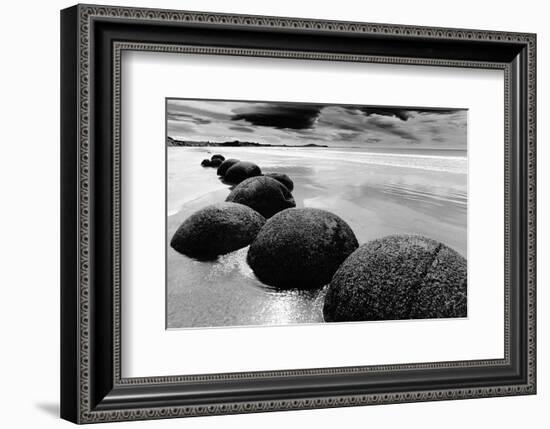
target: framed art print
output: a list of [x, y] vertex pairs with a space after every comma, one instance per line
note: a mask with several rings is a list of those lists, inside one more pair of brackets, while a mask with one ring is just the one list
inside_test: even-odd
[[[235, 326], [467, 317], [467, 110], [246, 101], [167, 99], [167, 242], [167, 328]], [[441, 283], [443, 302], [422, 307], [416, 294], [431, 288], [432, 276]], [[412, 253], [406, 257], [415, 267], [386, 273], [386, 262], [403, 251]], [[359, 288], [371, 289], [371, 282], [387, 282], [383, 290], [356, 295]], [[453, 273], [448, 286], [442, 277], [447, 269]], [[389, 284], [395, 281], [405, 289], [399, 290]], [[371, 244], [358, 250], [360, 241]], [[442, 246], [449, 242], [455, 249]]]
[[79, 5], [61, 11], [62, 97], [62, 342], [61, 417], [80, 423], [531, 394], [536, 392], [535, 273], [535, 232], [536, 37], [531, 34], [99, 6]]

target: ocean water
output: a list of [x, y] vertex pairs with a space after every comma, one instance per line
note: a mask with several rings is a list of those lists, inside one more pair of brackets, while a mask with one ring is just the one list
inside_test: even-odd
[[280, 172], [289, 175], [296, 185], [293, 194], [298, 207], [315, 207], [331, 211], [344, 219], [354, 231], [360, 244], [373, 239], [396, 233], [420, 234], [443, 242], [467, 257], [467, 151], [419, 149], [401, 149], [319, 148], [245, 148], [169, 147], [167, 151], [167, 325], [169, 329], [181, 328], [322, 323], [322, 307], [326, 288], [311, 292], [273, 290], [258, 281], [246, 263], [247, 247], [220, 257], [215, 261], [201, 262], [175, 252], [169, 245], [170, 239], [179, 225], [195, 211], [207, 205], [225, 200], [231, 189], [217, 178], [216, 169], [200, 167], [200, 161], [220, 152], [227, 158], [236, 158], [257, 163], [265, 173]]

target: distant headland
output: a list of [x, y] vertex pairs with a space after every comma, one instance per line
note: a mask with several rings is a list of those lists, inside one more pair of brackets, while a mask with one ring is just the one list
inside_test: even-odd
[[168, 146], [177, 147], [249, 147], [309, 147], [318, 147], [327, 148], [327, 145], [312, 144], [300, 145], [272, 144], [264, 144], [255, 142], [241, 141], [238, 140], [222, 142], [200, 141], [186, 141], [173, 139], [173, 138], [168, 136], [166, 141]]

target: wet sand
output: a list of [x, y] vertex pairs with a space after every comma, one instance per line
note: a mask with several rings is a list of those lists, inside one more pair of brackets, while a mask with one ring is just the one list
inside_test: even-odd
[[445, 243], [466, 257], [467, 182], [465, 153], [445, 153], [422, 151], [415, 153], [369, 153], [357, 149], [287, 148], [195, 148], [169, 147], [167, 154], [168, 181], [167, 204], [167, 328], [176, 328], [269, 325], [323, 322], [322, 311], [325, 288], [312, 292], [274, 290], [258, 281], [246, 263], [246, 248], [219, 257], [216, 261], [201, 262], [177, 253], [168, 244], [177, 227], [192, 213], [209, 204], [224, 201], [231, 188], [219, 180], [215, 169], [201, 167], [199, 162], [217, 152], [229, 157], [256, 162], [264, 173], [275, 172], [285, 173], [293, 179], [295, 187], [293, 193], [297, 207], [314, 207], [329, 210], [343, 218], [353, 229], [360, 244], [375, 238], [398, 233], [421, 234]]

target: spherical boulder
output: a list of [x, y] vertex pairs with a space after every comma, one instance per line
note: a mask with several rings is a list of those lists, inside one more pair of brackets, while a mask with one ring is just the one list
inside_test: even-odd
[[210, 167], [219, 167], [222, 163], [224, 161], [219, 158], [214, 158], [210, 160]]
[[260, 167], [255, 164], [251, 162], [243, 161], [239, 161], [229, 168], [226, 172], [224, 179], [228, 182], [232, 183], [237, 184], [248, 178], [262, 175]]
[[267, 219], [271, 217], [282, 210], [296, 206], [294, 199], [290, 191], [280, 182], [270, 177], [262, 176], [258, 176], [246, 179], [236, 186], [227, 197], [225, 201], [243, 204], [255, 210]]
[[212, 259], [219, 255], [239, 249], [250, 244], [266, 221], [260, 214], [248, 207], [237, 203], [225, 202], [208, 206], [198, 211], [185, 220], [177, 230], [171, 240], [170, 245], [178, 252], [191, 257], [205, 260]]
[[221, 161], [222, 163], [225, 159], [225, 157], [223, 155], [219, 154], [214, 154], [213, 156], [212, 154], [211, 160], [218, 159], [222, 160]]
[[283, 289], [310, 289], [317, 288], [329, 283], [334, 273], [340, 265], [359, 245], [353, 232], [346, 222], [336, 215], [323, 210], [311, 208], [291, 208], [278, 213], [268, 220], [250, 246], [247, 256], [247, 261], [259, 280], [271, 286]]
[[210, 167], [211, 165], [211, 161], [207, 159], [203, 159], [201, 163], [201, 166], [206, 167]]
[[226, 173], [229, 168], [241, 160], [229, 158], [231, 159], [225, 159], [220, 165], [217, 170], [217, 175], [224, 177]]
[[326, 295], [323, 311], [325, 321], [330, 322], [440, 318], [467, 317], [467, 260], [452, 249], [441, 243], [425, 237], [413, 235], [392, 235], [366, 243], [360, 247], [345, 260], [333, 277]]
[[270, 177], [278, 181], [284, 185], [289, 191], [292, 191], [294, 187], [294, 183], [293, 182], [288, 175], [281, 173], [268, 173], [264, 176]]

